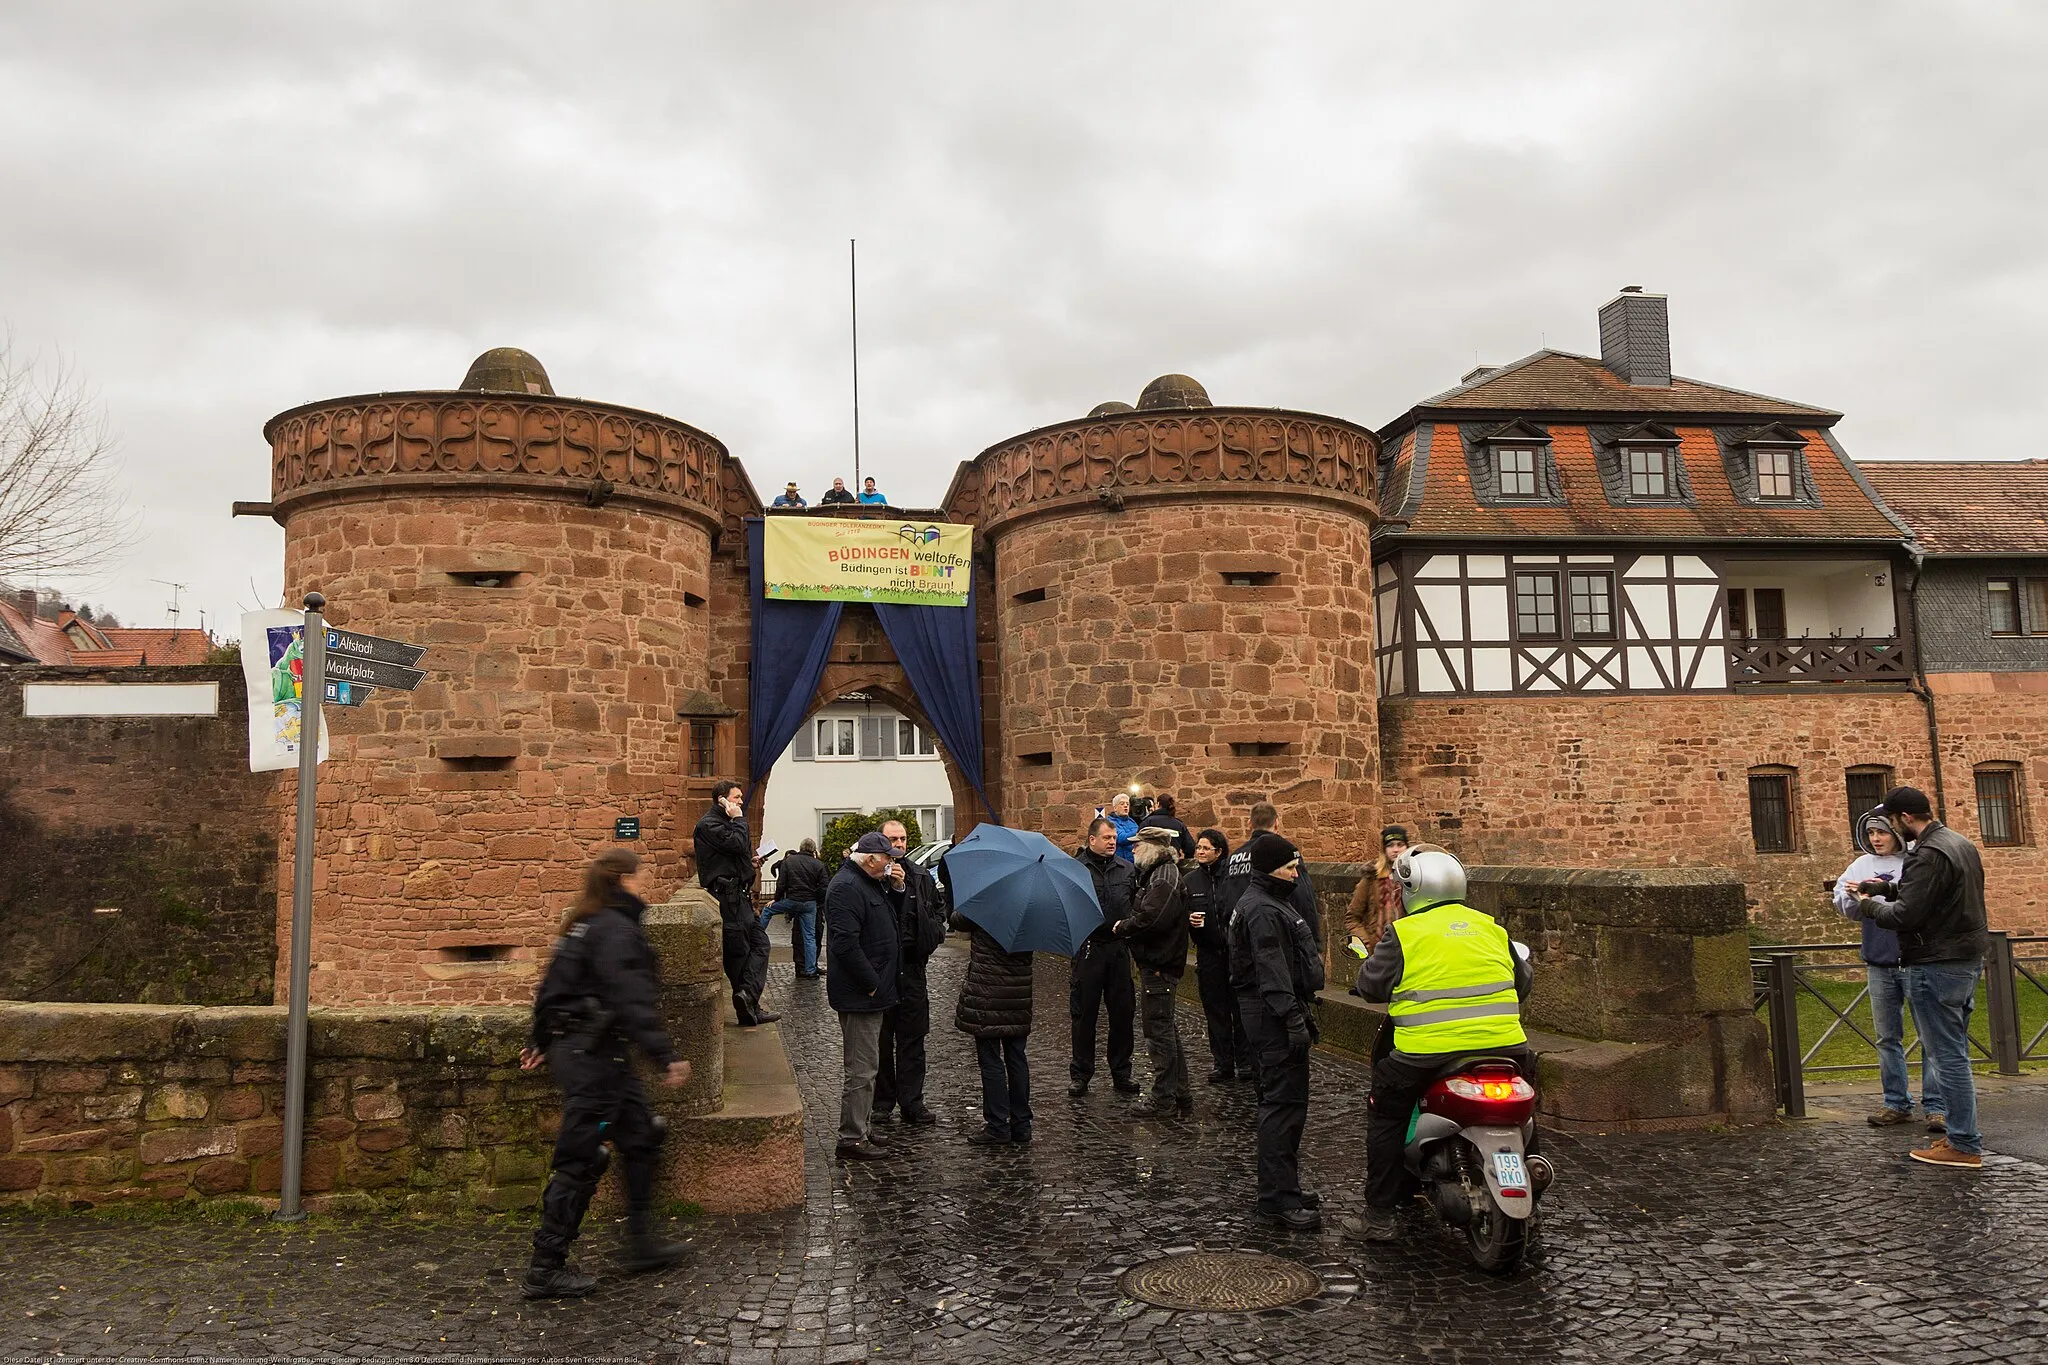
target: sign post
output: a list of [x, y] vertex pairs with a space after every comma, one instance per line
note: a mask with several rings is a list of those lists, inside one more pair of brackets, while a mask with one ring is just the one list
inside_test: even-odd
[[299, 1221], [305, 1216], [301, 1206], [303, 1139], [308, 1061], [308, 996], [317, 760], [325, 683], [326, 632], [321, 614], [326, 599], [314, 591], [305, 595], [304, 664], [299, 755], [288, 1002], [287, 1047], [278, 1222]]

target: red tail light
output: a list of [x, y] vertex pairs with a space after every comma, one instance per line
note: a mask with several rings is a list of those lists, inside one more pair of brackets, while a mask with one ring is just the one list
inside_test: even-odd
[[1533, 1087], [1519, 1075], [1505, 1077], [1491, 1076], [1460, 1075], [1448, 1078], [1444, 1083], [1446, 1089], [1464, 1099], [1486, 1101], [1507, 1102], [1531, 1100], [1536, 1096]]

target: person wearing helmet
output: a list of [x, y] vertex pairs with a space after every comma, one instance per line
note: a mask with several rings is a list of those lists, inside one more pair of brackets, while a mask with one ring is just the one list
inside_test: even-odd
[[1396, 1212], [1406, 1194], [1403, 1154], [1409, 1117], [1432, 1081], [1476, 1057], [1510, 1058], [1526, 1078], [1535, 1078], [1535, 1059], [1520, 1020], [1520, 1005], [1533, 985], [1529, 965], [1497, 922], [1466, 904], [1466, 870], [1454, 855], [1438, 849], [1411, 849], [1394, 860], [1391, 872], [1401, 892], [1404, 916], [1391, 923], [1359, 971], [1355, 990], [1368, 1002], [1387, 1002], [1393, 1049], [1374, 1063], [1367, 1136], [1367, 1240], [1394, 1240], [1399, 1234]]

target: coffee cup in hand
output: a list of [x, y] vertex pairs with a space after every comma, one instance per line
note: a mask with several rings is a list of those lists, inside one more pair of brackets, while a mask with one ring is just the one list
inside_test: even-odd
[[1188, 920], [1191, 927], [1198, 929], [1205, 927], [1206, 917], [1206, 911], [1193, 911], [1188, 915]]

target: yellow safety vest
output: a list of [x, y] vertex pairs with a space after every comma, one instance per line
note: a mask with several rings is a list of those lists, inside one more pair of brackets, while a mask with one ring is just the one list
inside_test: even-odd
[[1463, 904], [1449, 903], [1393, 921], [1392, 927], [1401, 946], [1403, 969], [1389, 1006], [1396, 1051], [1413, 1055], [1443, 1054], [1526, 1044], [1514, 981], [1514, 952], [1506, 932], [1490, 917]]

